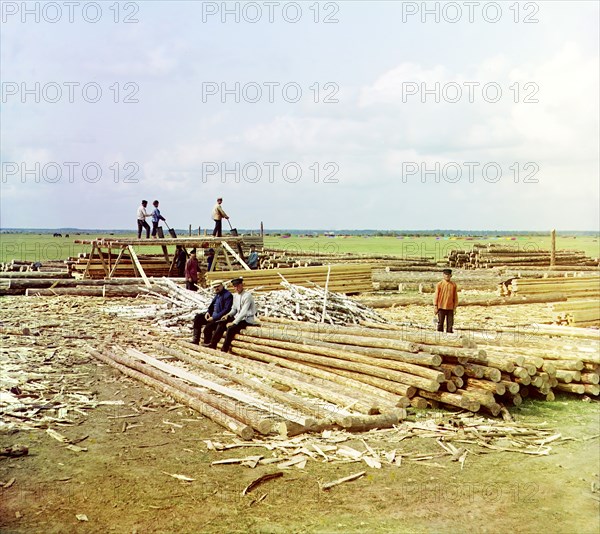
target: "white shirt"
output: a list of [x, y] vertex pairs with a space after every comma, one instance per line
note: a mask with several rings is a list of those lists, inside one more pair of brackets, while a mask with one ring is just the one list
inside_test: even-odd
[[250, 324], [256, 324], [256, 306], [252, 294], [244, 290], [242, 293], [233, 293], [233, 305], [228, 315], [234, 315], [234, 324], [238, 324], [243, 320]]
[[223, 218], [227, 218], [226, 214], [221, 206], [221, 204], [217, 203], [213, 209], [212, 216], [213, 220], [220, 220]]
[[137, 213], [137, 219], [140, 220], [146, 220], [144, 219], [148, 217], [151, 215], [147, 214], [145, 207], [142, 205], [141, 204], [138, 208]]

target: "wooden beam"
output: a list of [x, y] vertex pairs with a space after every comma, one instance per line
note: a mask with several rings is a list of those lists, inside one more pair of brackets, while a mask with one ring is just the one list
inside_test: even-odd
[[222, 246], [241, 264], [244, 269], [249, 271], [251, 270], [250, 268], [245, 262], [232, 248], [225, 240], [222, 244]]
[[148, 279], [138, 258], [134, 250], [132, 245], [128, 245], [128, 249], [134, 264], [143, 280], [144, 280], [145, 285], [149, 288], [152, 286]]

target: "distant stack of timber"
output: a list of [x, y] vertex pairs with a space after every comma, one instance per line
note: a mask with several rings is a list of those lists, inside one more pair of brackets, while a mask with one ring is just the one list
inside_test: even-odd
[[247, 289], [254, 288], [261, 291], [277, 290], [282, 288], [282, 277], [292, 284], [307, 287], [319, 286], [333, 292], [337, 292], [349, 294], [372, 290], [372, 266], [368, 264], [336, 264], [325, 266], [288, 268], [256, 270], [249, 271], [245, 270], [210, 272], [206, 274], [208, 282], [218, 279], [229, 280], [240, 276], [244, 277], [244, 284]]
[[600, 297], [600, 276], [579, 276], [577, 277], [557, 277], [535, 278], [515, 278], [500, 286], [502, 292], [509, 295], [530, 296], [536, 295], [538, 296], [554, 294], [562, 294], [566, 295], [570, 298], [581, 297], [588, 297], [595, 298]]
[[[497, 267], [519, 267], [532, 268], [547, 267], [551, 265], [552, 254], [550, 250], [528, 250], [494, 244], [480, 245], [476, 244], [469, 250], [451, 250], [447, 256], [447, 262], [450, 267], [469, 269], [483, 269]], [[588, 267], [597, 268], [599, 264], [598, 259], [593, 259], [587, 256], [584, 251], [570, 250], [560, 250], [555, 253], [554, 266], [562, 269]]]
[[261, 253], [260, 268], [264, 269], [317, 266], [340, 263], [368, 263], [377, 268], [392, 270], [400, 270], [406, 268], [437, 268], [437, 264], [432, 257], [411, 256], [407, 257], [377, 254], [360, 254], [333, 252], [325, 245], [322, 250], [311, 250], [310, 245], [306, 251], [292, 246], [288, 249], [266, 248]]
[[[392, 290], [401, 292], [410, 291], [418, 291], [422, 293], [433, 293], [435, 286], [442, 278], [441, 271], [443, 267], [436, 267], [435, 269], [421, 272], [413, 271], [395, 270], [391, 271], [376, 268], [373, 272], [373, 279], [376, 289], [383, 290]], [[457, 270], [454, 273], [454, 277], [459, 287], [459, 291], [466, 290], [487, 290], [491, 291], [495, 290], [501, 280], [501, 274], [495, 270], [488, 270], [468, 273]]]

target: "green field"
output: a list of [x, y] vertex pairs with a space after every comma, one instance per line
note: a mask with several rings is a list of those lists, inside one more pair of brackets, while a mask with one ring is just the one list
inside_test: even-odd
[[[409, 258], [425, 256], [438, 260], [446, 256], [451, 249], [469, 249], [476, 243], [495, 243], [513, 247], [515, 252], [546, 249], [550, 249], [550, 236], [526, 236], [520, 235], [478, 239], [467, 237], [383, 237], [377, 236], [293, 237], [265, 236], [265, 246], [270, 248], [287, 249], [292, 255], [294, 251], [310, 252], [316, 255], [323, 253], [341, 253], [386, 254]], [[50, 234], [9, 233], [0, 235], [0, 262], [6, 262], [14, 259], [33, 262], [38, 261], [59, 260], [91, 250], [89, 245], [74, 244], [75, 239], [91, 239], [110, 236], [110, 233], [98, 234], [70, 234], [70, 237], [55, 238]], [[557, 249], [583, 250], [589, 256], [596, 258], [600, 256], [600, 247], [598, 236], [557, 236]], [[159, 246], [145, 249], [144, 253], [161, 253]], [[130, 238], [136, 237], [132, 234], [120, 234], [114, 237]]]

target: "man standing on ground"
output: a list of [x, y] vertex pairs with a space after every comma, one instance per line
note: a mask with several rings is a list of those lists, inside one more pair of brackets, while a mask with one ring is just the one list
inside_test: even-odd
[[194, 319], [193, 328], [193, 336], [192, 343], [199, 344], [202, 328], [204, 326], [204, 341], [203, 345], [210, 346], [212, 337], [220, 319], [230, 311], [233, 303], [233, 296], [228, 290], [224, 288], [224, 282], [220, 280], [214, 280], [211, 285], [215, 291], [215, 295], [205, 314], [197, 314]]
[[221, 351], [228, 352], [235, 335], [247, 326], [257, 324], [256, 317], [256, 306], [252, 294], [248, 292], [244, 291], [243, 281], [242, 277], [231, 280], [231, 284], [235, 287], [235, 293], [233, 296], [233, 304], [231, 310], [221, 318], [213, 334], [210, 346], [215, 349], [224, 332], [226, 331], [226, 335]]
[[150, 237], [150, 227], [145, 219], [152, 216], [146, 212], [146, 208], [148, 203], [147, 200], [142, 200], [141, 204], [138, 208], [137, 213], [137, 228], [138, 232], [137, 237], [140, 240], [143, 227], [146, 231], [146, 238], [149, 239]]
[[157, 238], [158, 227], [160, 220], [166, 221], [166, 219], [162, 216], [158, 207], [159, 205], [159, 201], [154, 199], [153, 203], [154, 209], [152, 213], [152, 237]]
[[218, 197], [215, 207], [213, 208], [212, 217], [215, 223], [215, 226], [213, 232], [213, 237], [222, 237], [222, 218], [229, 219], [229, 217], [224, 211], [221, 205], [223, 199]]
[[190, 256], [186, 263], [185, 267], [185, 271], [186, 289], [193, 291], [197, 291], [198, 287], [197, 287], [199, 267], [198, 261], [196, 255], [196, 249], [192, 249], [190, 252]]
[[434, 297], [434, 308], [438, 318], [437, 330], [443, 333], [444, 319], [446, 322], [446, 333], [453, 333], [453, 328], [454, 316], [458, 303], [457, 285], [451, 281], [452, 273], [451, 269], [443, 269], [443, 280], [439, 282], [436, 286]]
[[182, 245], [176, 245], [176, 248], [174, 256], [175, 267], [176, 267], [179, 277], [185, 277], [185, 268], [187, 261], [187, 254], [185, 250]]

